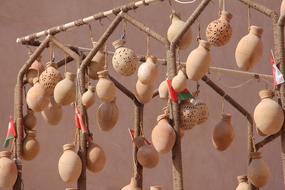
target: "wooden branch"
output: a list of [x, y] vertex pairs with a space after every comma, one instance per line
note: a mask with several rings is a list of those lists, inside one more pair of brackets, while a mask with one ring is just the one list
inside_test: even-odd
[[271, 18], [276, 16], [278, 14], [275, 11], [268, 8], [263, 5], [260, 4], [255, 2], [256, 1], [250, 0], [237, 0], [252, 8], [269, 17], [271, 17]]
[[265, 146], [267, 144], [271, 142], [277, 138], [281, 135], [281, 131], [278, 132], [278, 133], [271, 135], [265, 138], [261, 141], [255, 144], [256, 149], [257, 151], [261, 148]]
[[156, 89], [153, 94], [152, 98], [154, 98], [159, 95], [159, 93], [158, 89]]

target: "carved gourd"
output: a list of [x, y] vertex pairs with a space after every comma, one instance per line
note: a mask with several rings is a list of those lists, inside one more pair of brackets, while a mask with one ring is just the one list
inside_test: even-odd
[[119, 110], [117, 106], [115, 101], [111, 101], [113, 102], [103, 102], [99, 107], [96, 113], [97, 122], [99, 126], [102, 131], [108, 131], [115, 127], [119, 117]]
[[26, 115], [23, 118], [23, 124], [26, 129], [31, 130], [36, 127], [37, 121], [36, 117], [35, 116], [33, 111], [32, 110], [28, 110]]
[[23, 156], [22, 154], [23, 159], [29, 161], [29, 160], [33, 160], [38, 154], [40, 150], [40, 145], [36, 138], [36, 131], [34, 131], [30, 130], [32, 131], [27, 131], [26, 137], [24, 138], [23, 143]]
[[64, 79], [57, 83], [57, 84], [54, 89], [54, 99], [57, 104], [64, 105], [68, 105], [75, 101], [76, 99], [76, 83], [75, 85], [76, 76], [75, 74], [68, 72], [66, 72], [65, 75], [65, 79]]
[[[98, 72], [104, 70], [105, 62], [105, 53], [103, 52], [103, 48], [101, 48], [95, 55], [92, 59], [89, 65], [88, 66], [88, 74], [90, 78], [94, 80], [98, 80]], [[94, 48], [97, 42], [92, 42], [93, 46]]]
[[58, 125], [61, 120], [63, 115], [62, 106], [56, 103], [53, 97], [52, 98], [51, 96], [49, 105], [41, 112], [41, 114], [43, 118], [48, 124], [53, 125]]
[[35, 60], [29, 68], [26, 74], [26, 81], [27, 79], [28, 83], [33, 84], [34, 77], [35, 78], [36, 78], [40, 76], [40, 75], [44, 70], [45, 69], [43, 63], [39, 60]]
[[104, 168], [106, 161], [106, 156], [104, 150], [98, 145], [94, 143], [90, 143], [88, 146], [87, 153], [87, 166], [88, 170], [94, 173], [99, 172]]
[[82, 95], [82, 100], [81, 98], [82, 104], [86, 107], [84, 108], [88, 108], [92, 106], [95, 102], [96, 98], [95, 93], [95, 89], [97, 89], [93, 86], [88, 86], [88, 90]]
[[96, 86], [96, 91], [97, 95], [101, 100], [109, 102], [113, 101], [116, 97], [116, 88], [113, 82], [109, 79], [108, 75], [108, 71], [106, 70], [98, 72], [99, 78], [98, 82]]
[[181, 128], [186, 129], [184, 130], [191, 129], [196, 125], [198, 120], [197, 115], [198, 111], [196, 107], [188, 100], [187, 100], [180, 102], [180, 112], [179, 112], [181, 124]]
[[146, 84], [153, 84], [157, 78], [159, 73], [158, 66], [156, 63], [157, 62], [157, 58], [152, 56], [148, 56], [146, 59], [146, 61], [139, 66], [138, 71], [138, 79], [139, 79], [141, 83]]
[[190, 100], [193, 105], [197, 108], [197, 123], [195, 124], [199, 125], [202, 124], [208, 120], [209, 114], [208, 106], [203, 102], [200, 100], [196, 99], [192, 99]]
[[249, 190], [250, 189], [250, 185], [249, 187], [247, 176], [238, 176], [237, 179], [238, 179], [238, 183], [239, 183], [236, 189], [237, 190]]
[[177, 92], [180, 92], [184, 91], [187, 87], [187, 82], [188, 80], [186, 76], [186, 72], [185, 69], [181, 70], [183, 69], [179, 70], [177, 75], [172, 79], [172, 85], [173, 89]]
[[16, 181], [17, 177], [17, 168], [15, 162], [11, 159], [12, 153], [8, 151], [1, 151], [0, 154], [0, 188], [3, 189], [12, 189]]
[[141, 80], [138, 80], [136, 84], [136, 87], [135, 94], [139, 102], [140, 102], [144, 104], [145, 104], [151, 101], [152, 99], [154, 89], [153, 84], [144, 84], [139, 81]]

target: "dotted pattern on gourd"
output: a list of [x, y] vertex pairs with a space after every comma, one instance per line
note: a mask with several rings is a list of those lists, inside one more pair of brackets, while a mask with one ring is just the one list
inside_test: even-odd
[[47, 68], [40, 76], [40, 82], [44, 87], [46, 90], [51, 91], [55, 88], [56, 84], [61, 80], [61, 77], [57, 70], [53, 68]]
[[201, 102], [197, 102], [196, 104], [195, 102], [195, 107], [196, 107], [198, 111], [197, 114], [197, 124], [201, 124], [205, 122], [206, 121], [207, 121], [209, 115], [209, 111], [207, 105], [205, 103]]
[[126, 48], [118, 48], [115, 52], [115, 53], [112, 60], [113, 66], [116, 72], [117, 72], [125, 76], [129, 76], [135, 73], [137, 68], [137, 58], [133, 50]]
[[230, 25], [227, 21], [219, 19], [210, 23], [207, 28], [206, 33], [207, 38], [210, 44], [217, 47], [225, 45], [230, 39], [232, 35], [232, 29]]
[[180, 112], [181, 128], [186, 129], [192, 129], [197, 123], [197, 114], [198, 110], [197, 109], [192, 103], [188, 101], [185, 101], [180, 104]]

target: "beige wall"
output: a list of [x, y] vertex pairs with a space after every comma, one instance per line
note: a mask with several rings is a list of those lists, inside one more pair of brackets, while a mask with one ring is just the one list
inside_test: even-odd
[[[0, 85], [1, 90], [0, 111], [0, 142], [4, 142], [9, 115], [13, 113], [13, 91], [17, 72], [27, 58], [27, 48], [15, 43], [15, 38], [59, 24], [96, 13], [127, 2], [122, 0], [87, 0], [83, 1], [69, 0], [56, 1], [46, 0], [28, 0], [24, 1], [16, 0], [0, 0], [0, 63], [1, 76]], [[206, 124], [187, 132], [183, 140], [183, 157], [185, 189], [235, 189], [237, 184], [236, 176], [246, 173], [247, 161], [247, 123], [245, 118], [225, 102], [225, 110], [233, 114], [233, 123], [236, 133], [235, 141], [226, 152], [218, 152], [212, 147], [211, 136], [213, 127], [219, 120], [221, 113], [221, 105], [222, 99], [202, 82], [200, 82], [201, 86], [200, 98], [208, 104], [210, 111], [210, 117]], [[120, 119], [115, 129], [107, 133], [100, 131], [95, 121], [95, 111], [101, 101], [97, 100], [97, 105], [89, 110], [90, 125], [96, 142], [102, 146], [106, 152], [108, 160], [104, 171], [95, 175], [88, 172], [88, 190], [107, 190], [119, 189], [129, 182], [131, 174], [131, 142], [127, 130], [133, 123], [133, 107], [130, 102], [122, 93], [118, 93], [117, 103], [120, 109]], [[67, 186], [60, 180], [57, 170], [57, 163], [62, 151], [62, 145], [71, 142], [74, 134], [73, 114], [71, 107], [65, 107], [64, 112], [64, 118], [58, 127], [49, 126], [43, 122], [41, 115], [37, 113], [38, 123], [38, 136], [41, 146], [40, 155], [33, 161], [24, 163], [23, 173], [25, 189], [30, 190], [38, 190], [63, 189]], [[234, 57], [234, 49], [239, 39], [247, 33], [247, 8], [237, 1], [230, 1], [225, 5], [233, 15], [232, 25], [233, 29], [233, 37], [230, 43], [224, 47], [212, 49], [213, 66], [237, 69]], [[130, 13], [158, 32], [165, 34], [169, 23], [169, 8], [166, 2], [136, 10]], [[149, 189], [149, 185], [162, 185], [164, 190], [172, 190], [171, 175], [171, 154], [161, 156], [159, 165], [153, 169], [145, 169], [144, 181], [145, 189]], [[282, 174], [280, 154], [280, 141], [279, 139], [263, 149], [264, 158], [268, 163], [272, 171], [272, 178], [264, 190], [283, 190]], [[264, 56], [262, 61], [253, 71], [270, 74], [271, 70], [269, 60], [269, 54], [273, 44], [271, 23], [269, 19], [253, 10], [251, 22], [264, 28]], [[225, 88], [227, 92], [243, 105], [246, 109], [252, 113], [255, 105], [259, 102], [258, 91], [265, 87], [264, 83], [253, 81], [243, 87], [236, 89]], [[144, 125], [146, 137], [150, 138], [151, 130], [155, 124], [157, 115], [161, 113], [161, 109], [165, 104], [156, 98], [152, 103], [145, 105]], [[83, 46], [90, 46], [87, 27], [83, 27], [57, 36], [62, 42]], [[128, 46], [134, 48], [138, 54], [145, 54], [145, 35], [129, 25], [127, 34]], [[203, 38], [205, 28], [209, 22], [217, 17], [217, 0], [205, 10], [200, 19]], [[245, 82], [248, 78], [234, 77], [211, 74], [212, 79], [222, 86], [230, 86]], [[193, 4], [187, 5], [174, 4], [175, 9], [181, 12], [185, 20], [191, 13], [199, 1]], [[165, 54], [163, 47], [151, 39], [151, 53], [162, 58]], [[127, 78], [116, 75], [110, 66], [112, 74], [133, 90], [136, 80], [135, 76]], [[98, 22], [92, 24], [97, 39], [109, 23], [109, 19], [104, 19], [101, 26]], [[260, 0], [256, 1], [278, 10], [280, 0], [269, 1]], [[120, 36], [123, 27], [119, 27], [108, 42], [108, 48], [112, 50], [111, 42]], [[194, 42], [190, 49], [181, 52], [181, 59], [185, 60], [191, 49], [196, 47], [198, 43]], [[161, 67], [160, 81], [164, 78], [165, 68]], [[195, 23], [192, 28], [195, 36], [197, 36], [197, 24]], [[191, 91], [195, 89], [195, 83], [189, 82]], [[68, 66], [68, 71], [75, 71], [74, 66]], [[256, 141], [261, 140], [257, 136]]]

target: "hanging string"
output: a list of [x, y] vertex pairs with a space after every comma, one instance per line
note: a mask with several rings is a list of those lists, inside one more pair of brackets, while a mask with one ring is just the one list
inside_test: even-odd
[[146, 38], [146, 55], [149, 56], [150, 54], [150, 38], [149, 33]]
[[222, 114], [226, 112], [224, 112], [225, 108], [225, 98], [226, 94], [225, 93], [223, 97], [222, 95], [222, 99], [221, 108]]
[[177, 60], [176, 65], [177, 63], [176, 68], [178, 68], [179, 69], [181, 65], [180, 52], [180, 50], [178, 46], [176, 52], [177, 50]]
[[65, 52], [64, 53], [64, 68], [65, 74], [67, 71], [67, 56]]
[[198, 41], [202, 39], [201, 36], [201, 26], [199, 17], [197, 21], [198, 23], [198, 34], [197, 41], [200, 42]]
[[88, 24], [89, 34], [90, 39], [93, 44], [94, 40], [93, 35], [94, 37], [92, 28], [91, 24]]
[[126, 39], [126, 37], [127, 33], [126, 35], [127, 27], [127, 22], [125, 19], [123, 22], [123, 35], [122, 33], [121, 38], [122, 40]]
[[175, 11], [173, 7], [173, 5], [171, 1], [172, 0], [168, 0], [168, 4], [172, 14], [173, 13], [175, 12]]
[[248, 31], [250, 29], [251, 23], [251, 8], [252, 7], [248, 6]]
[[107, 45], [105, 45], [104, 49], [105, 61], [104, 66], [104, 70], [107, 70], [108, 68], [108, 56], [107, 49]]
[[222, 10], [225, 11], [225, 0], [222, 0]]
[[175, 0], [175, 2], [182, 4], [191, 4], [196, 2], [198, 0], [193, 0], [185, 1]]
[[223, 8], [223, 4], [222, 1], [224, 0], [219, 0], [219, 5], [218, 18], [220, 16]]

